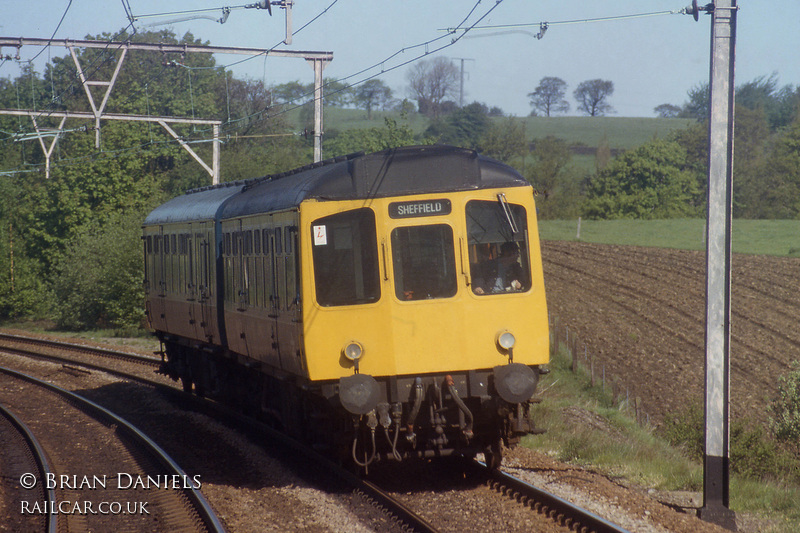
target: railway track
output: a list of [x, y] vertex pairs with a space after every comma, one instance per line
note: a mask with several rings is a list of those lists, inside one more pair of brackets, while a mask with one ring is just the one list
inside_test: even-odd
[[137, 530], [177, 530], [219, 532], [225, 529], [200, 491], [197, 479], [189, 476], [155, 443], [125, 420], [97, 404], [69, 391], [22, 373], [6, 368], [0, 368], [5, 383], [0, 397], [4, 404], [14, 404], [18, 419], [24, 419], [42, 441], [42, 447], [54, 461], [53, 472], [23, 473], [18, 480], [23, 489], [43, 486], [54, 494], [36, 501], [11, 502], [23, 516], [52, 515], [65, 522], [65, 530], [113, 530], [121, 527]]
[[[64, 365], [74, 365], [98, 371], [108, 372], [117, 376], [142, 382], [159, 387], [164, 387], [159, 383], [150, 381], [134, 373], [107, 368], [104, 364], [87, 360], [83, 356], [98, 357], [108, 360], [120, 360], [144, 366], [157, 366], [161, 360], [144, 356], [83, 345], [4, 333], [0, 333], [0, 349], [23, 356], [44, 359]], [[328, 475], [348, 485], [348, 490], [384, 515], [387, 522], [394, 524], [400, 530], [424, 533], [438, 531], [422, 518], [374, 484], [358, 478], [347, 470], [340, 468], [309, 449], [305, 449], [305, 458], [314, 458], [314, 474], [319, 474], [319, 467], [323, 465]], [[249, 434], [253, 440], [260, 442], [281, 443], [291, 455], [301, 445], [266, 425], [217, 404], [202, 401], [204, 411], [217, 418], [223, 418], [229, 422], [234, 421], [237, 429]], [[81, 357], [75, 358], [78, 353]]]
[[[14, 480], [33, 474], [39, 479], [44, 479], [53, 474], [44, 451], [39, 442], [24, 422], [10, 410], [0, 404], [0, 449], [9, 450], [9, 453], [0, 455], [0, 470], [10, 479]], [[31, 515], [7, 513], [8, 525], [15, 531], [45, 531], [49, 533], [56, 533], [58, 525], [57, 515], [50, 514], [40, 515]], [[55, 493], [53, 489], [49, 489], [42, 483], [30, 490], [26, 490], [21, 486], [17, 485], [5, 493], [11, 493], [8, 499], [30, 507], [34, 502], [55, 501]]]
[[[111, 369], [96, 362], [97, 359], [113, 360], [131, 362], [148, 366], [157, 367], [161, 362], [160, 358], [148, 356], [130, 352], [126, 352], [82, 344], [59, 341], [8, 333], [0, 331], [0, 349], [7, 350], [13, 350], [20, 354], [41, 357], [58, 358], [60, 354], [68, 354], [68, 361], [80, 362], [98, 370], [106, 371]], [[95, 363], [88, 359], [75, 360], [76, 353], [93, 358]]]
[[559, 524], [571, 530], [586, 533], [622, 533], [628, 531], [619, 526], [575, 505], [570, 502], [501, 471], [488, 469], [485, 465], [478, 463], [483, 475], [488, 477], [487, 484], [493, 489], [542, 514], [546, 515]]
[[[414, 505], [408, 505], [375, 482], [354, 475], [349, 471], [332, 463], [312, 450], [302, 448], [301, 458], [298, 462], [299, 444], [271, 428], [252, 419], [207, 402], [203, 402], [211, 411], [209, 416], [234, 422], [236, 429], [246, 434], [254, 442], [274, 444], [281, 441], [287, 458], [301, 464], [318, 483], [321, 469], [334, 485], [344, 484], [347, 490], [385, 515], [385, 521], [398, 531], [434, 532], [448, 530], [446, 526], [433, 523], [414, 510]], [[476, 462], [472, 467], [474, 476], [482, 476], [486, 485], [495, 492], [504, 495], [539, 514], [547, 516], [549, 520], [566, 530], [601, 533], [626, 531], [557, 497], [501, 472], [491, 472]], [[128, 379], [147, 380], [128, 372], [107, 369], [102, 362], [92, 362], [85, 357], [96, 360], [98, 356], [107, 359], [126, 360], [137, 365], [154, 366], [160, 361], [156, 358], [121, 353], [79, 345], [46, 341], [14, 335], [0, 334], [0, 346], [12, 344], [15, 352], [24, 355], [29, 355], [44, 351], [48, 352], [47, 358], [65, 365], [79, 365], [120, 375]], [[77, 360], [66, 352], [79, 352], [85, 354]]]

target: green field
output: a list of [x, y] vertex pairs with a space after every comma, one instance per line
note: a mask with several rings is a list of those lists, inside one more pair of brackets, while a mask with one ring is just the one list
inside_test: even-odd
[[605, 139], [611, 149], [628, 149], [636, 147], [656, 137], [664, 137], [672, 131], [685, 128], [696, 121], [691, 119], [627, 117], [525, 117], [526, 135], [530, 139], [551, 136], [567, 140], [572, 144], [596, 147]]
[[[705, 219], [674, 219], [670, 220], [582, 220], [580, 224], [580, 235], [578, 239], [578, 220], [539, 221], [540, 236], [544, 240], [563, 240], [596, 243], [648, 246], [668, 248], [699, 250], [705, 249]], [[734, 220], [732, 228], [732, 248], [734, 253], [758, 254], [795, 257], [800, 257], [800, 220]]]
[[[675, 130], [682, 129], [695, 122], [691, 119], [628, 117], [521, 117], [516, 120], [524, 121], [526, 137], [532, 139], [554, 136], [566, 140], [571, 144], [594, 147], [606, 139], [611, 149], [627, 149], [635, 147], [655, 137], [663, 137]], [[373, 111], [371, 119], [367, 119], [366, 110], [326, 107], [324, 113], [324, 125], [326, 131], [343, 131], [356, 128], [384, 127], [384, 118], [389, 117], [401, 124], [408, 124], [416, 134], [422, 134], [431, 122], [428, 118], [418, 113], [409, 113], [404, 119], [398, 111]], [[299, 108], [286, 113], [290, 123], [302, 128]], [[505, 121], [507, 117], [493, 117], [492, 121]]]

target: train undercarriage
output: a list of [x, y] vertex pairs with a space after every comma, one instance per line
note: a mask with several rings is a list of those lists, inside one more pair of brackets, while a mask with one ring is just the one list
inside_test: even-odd
[[267, 368], [212, 347], [199, 347], [181, 339], [164, 336], [160, 373], [182, 382], [185, 391], [220, 401], [279, 429], [290, 436], [341, 462], [351, 462], [365, 469], [374, 462], [453, 456], [473, 457], [482, 452], [488, 465], [495, 468], [500, 465], [502, 444], [512, 448], [524, 434], [541, 433], [532, 420], [531, 405], [537, 401], [531, 398], [540, 374], [547, 373], [544, 369], [511, 363], [494, 369], [431, 375], [378, 378], [356, 373], [333, 383], [313, 383], [275, 369]]

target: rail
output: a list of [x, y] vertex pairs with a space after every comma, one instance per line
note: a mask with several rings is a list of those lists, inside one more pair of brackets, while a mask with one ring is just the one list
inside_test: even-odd
[[[94, 416], [116, 426], [143, 449], [148, 451], [154, 460], [173, 475], [181, 476], [182, 479], [188, 476], [183, 470], [168, 454], [146, 435], [131, 424], [105, 408], [79, 395], [15, 370], [0, 367], [0, 372], [49, 390], [65, 398]], [[219, 533], [224, 532], [224, 527], [206, 499], [198, 489], [191, 485], [184, 492], [192, 504], [205, 527], [210, 532]]]
[[[25, 424], [13, 413], [5, 407], [0, 404], [0, 413], [14, 426], [21, 437], [25, 442], [28, 449], [39, 471], [40, 475], [39, 479], [44, 479], [53, 474], [46, 457], [45, 452], [33, 434]], [[46, 513], [46, 529], [48, 533], [56, 533], [58, 529], [58, 525], [57, 514]], [[55, 490], [47, 487], [46, 492], [47, 501], [55, 501]]]
[[541, 513], [546, 514], [558, 522], [576, 531], [599, 533], [628, 533], [627, 530], [565, 500], [499, 470], [488, 469], [483, 463], [475, 462], [476, 467], [489, 477], [488, 483], [490, 487], [509, 496]]
[[146, 356], [129, 352], [123, 352], [115, 350], [81, 344], [25, 336], [0, 332], [0, 341], [8, 341], [39, 346], [46, 346], [55, 349], [66, 349], [74, 351], [79, 351], [90, 354], [109, 358], [126, 359], [142, 363], [157, 365], [161, 362], [159, 358]]

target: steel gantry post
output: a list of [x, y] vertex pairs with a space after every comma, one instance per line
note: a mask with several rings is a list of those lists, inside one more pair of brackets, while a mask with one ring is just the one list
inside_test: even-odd
[[[18, 49], [24, 46], [62, 46], [69, 49], [91, 107], [92, 113], [0, 109], [0, 115], [13, 115], [34, 117], [60, 117], [62, 127], [66, 118], [94, 119], [96, 136], [95, 145], [100, 148], [100, 120], [124, 120], [154, 122], [159, 123], [210, 175], [214, 184], [220, 181], [220, 138], [222, 122], [217, 120], [204, 120], [174, 117], [112, 114], [104, 111], [128, 50], [135, 50], [165, 53], [209, 53], [302, 58], [312, 63], [315, 77], [314, 102], [315, 107], [314, 160], [320, 162], [322, 150], [322, 71], [333, 58], [333, 52], [283, 50], [179, 44], [149, 43], [136, 43], [129, 41], [109, 41], [0, 37], [0, 47], [14, 47]], [[122, 51], [110, 81], [91, 80], [87, 78], [75, 52], [75, 48], [97, 48]], [[167, 123], [202, 124], [212, 125], [213, 131], [212, 163], [210, 168]], [[291, 0], [285, 0], [278, 5], [287, 10], [287, 43], [291, 42]], [[47, 160], [47, 173], [49, 177], [50, 155], [59, 136], [55, 137], [49, 149], [45, 147], [37, 126], [37, 135]], [[99, 106], [95, 101], [91, 86], [106, 87]]]

